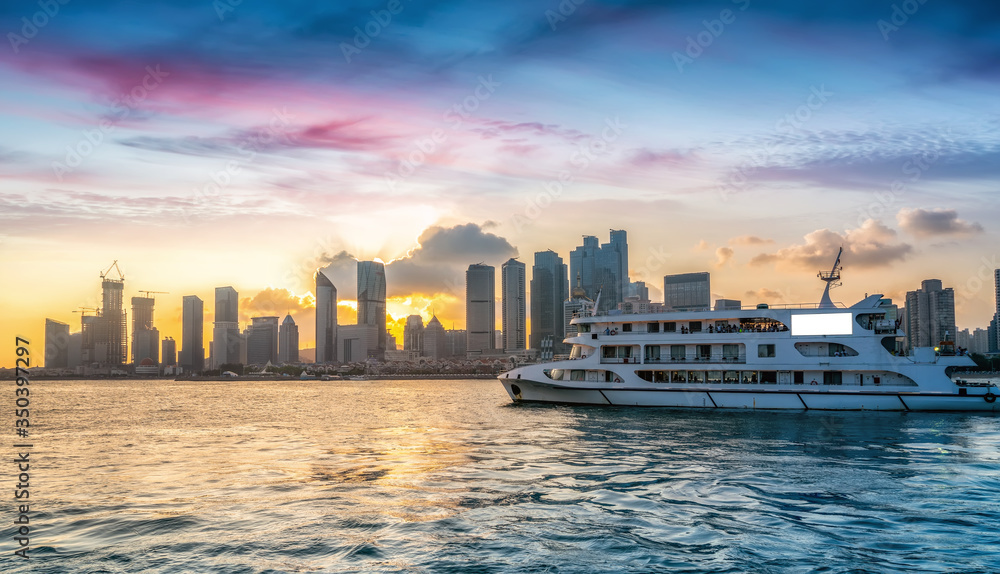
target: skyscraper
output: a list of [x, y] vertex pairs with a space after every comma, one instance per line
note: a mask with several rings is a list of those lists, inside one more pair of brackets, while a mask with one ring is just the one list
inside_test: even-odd
[[[584, 236], [582, 245], [573, 250], [570, 255], [569, 275], [575, 277], [579, 277], [581, 286], [592, 300], [597, 295], [596, 276], [597, 257], [600, 250], [598, 239], [594, 236]], [[534, 298], [534, 288], [532, 288], [532, 295]], [[537, 264], [537, 252], [536, 254], [536, 266]], [[565, 297], [558, 299], [562, 301]]]
[[215, 320], [213, 324], [212, 359], [212, 367], [217, 370], [223, 365], [241, 362], [243, 339], [239, 331], [238, 292], [231, 286], [215, 288]]
[[269, 362], [274, 363], [278, 362], [279, 332], [279, 318], [275, 316], [253, 317], [246, 336], [246, 344], [247, 354], [246, 363], [253, 365], [264, 365]]
[[159, 331], [153, 326], [154, 306], [154, 297], [131, 297], [133, 322], [132, 337], [132, 363], [138, 365], [144, 358], [149, 358], [155, 363], [159, 363]]
[[123, 298], [124, 288], [124, 279], [119, 270], [120, 279], [113, 279], [102, 273], [102, 305], [100, 313], [100, 320], [96, 322], [97, 329], [95, 343], [97, 361], [111, 365], [124, 365], [127, 360], [127, 329]]
[[419, 354], [423, 354], [424, 332], [424, 327], [422, 317], [418, 314], [408, 315], [404, 329], [404, 343], [403, 350], [415, 352]]
[[67, 368], [69, 365], [69, 346], [70, 336], [68, 324], [46, 318], [45, 323], [45, 346], [44, 363], [46, 368]]
[[182, 344], [179, 363], [184, 372], [199, 372], [204, 370], [204, 364], [205, 354], [203, 338], [203, 331], [204, 317], [203, 302], [197, 295], [183, 296], [182, 310]]
[[[543, 339], [552, 340], [561, 353], [565, 336], [564, 315], [564, 303], [568, 296], [568, 285], [567, 268], [560, 256], [553, 251], [535, 252], [530, 286], [531, 296], [531, 324], [530, 347], [535, 350], [541, 349]], [[588, 256], [579, 255], [578, 266], [587, 267]], [[582, 286], [582, 272], [579, 273], [580, 288], [585, 290]], [[585, 237], [585, 248], [587, 242]]]
[[472, 354], [479, 354], [495, 350], [495, 267], [482, 264], [474, 264], [469, 266], [466, 273], [466, 307], [467, 339], [466, 352]]
[[[993, 317], [993, 321], [996, 322], [1000, 316], [1000, 269], [995, 269], [995, 312]], [[988, 347], [988, 351], [994, 351], [1000, 348], [1000, 329], [994, 329], [993, 337], [989, 340]]]
[[447, 354], [446, 348], [447, 342], [445, 329], [436, 316], [433, 316], [424, 329], [422, 356], [438, 359], [445, 357]]
[[664, 276], [664, 304], [668, 310], [702, 310], [711, 308], [710, 274], [706, 272], [689, 273], [669, 275]]
[[315, 276], [316, 290], [316, 338], [315, 363], [321, 363], [336, 362], [338, 357], [337, 350], [338, 321], [337, 314], [337, 289], [325, 274], [318, 269]]
[[504, 352], [511, 353], [524, 350], [526, 346], [526, 325], [525, 264], [512, 258], [502, 265], [501, 297], [502, 339], [502, 348]]
[[[579, 276], [581, 280], [581, 287], [586, 291], [586, 296], [595, 300], [600, 292], [599, 311], [606, 311], [616, 308], [617, 304], [623, 301], [629, 285], [627, 232], [623, 230], [610, 230], [610, 242], [599, 245], [597, 237], [584, 235], [582, 244], [570, 253], [570, 275], [574, 277]], [[566, 300], [565, 295], [560, 301]]]
[[911, 350], [916, 347], [934, 347], [943, 341], [954, 341], [956, 336], [954, 293], [952, 288], [943, 288], [941, 280], [935, 279], [923, 280], [919, 290], [907, 292], [906, 296], [905, 321], [906, 340], [907, 348]]
[[289, 313], [283, 320], [279, 330], [278, 339], [279, 343], [278, 356], [279, 363], [299, 363], [299, 338], [298, 327]]
[[377, 327], [377, 343], [375, 349], [369, 349], [369, 358], [384, 360], [387, 340], [386, 311], [386, 280], [383, 262], [377, 261], [358, 261], [357, 268], [357, 281], [358, 307], [357, 324], [362, 325], [369, 325]]
[[177, 364], [176, 341], [171, 337], [167, 337], [162, 340], [161, 364], [165, 366], [173, 366]]

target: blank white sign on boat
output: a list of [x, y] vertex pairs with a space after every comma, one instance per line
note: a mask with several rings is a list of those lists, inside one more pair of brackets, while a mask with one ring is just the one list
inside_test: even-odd
[[791, 319], [791, 336], [841, 335], [852, 335], [852, 313], [825, 313], [823, 314], [792, 314]]

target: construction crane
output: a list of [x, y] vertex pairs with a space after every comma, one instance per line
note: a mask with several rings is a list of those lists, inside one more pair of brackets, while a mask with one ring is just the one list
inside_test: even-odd
[[106, 270], [100, 273], [100, 277], [103, 279], [108, 275], [113, 268], [118, 271], [119, 276], [119, 280], [124, 280], [124, 275], [121, 270], [117, 263], [117, 260], [114, 260], [113, 264]]
[[169, 292], [154, 291], [146, 290], [139, 290], [139, 293], [143, 293], [146, 294], [146, 298], [150, 298], [149, 295], [152, 294], [169, 294]]
[[74, 313], [81, 313], [82, 316], [86, 316], [88, 312], [92, 312], [96, 315], [102, 310], [98, 307], [79, 307], [78, 310], [71, 311]]

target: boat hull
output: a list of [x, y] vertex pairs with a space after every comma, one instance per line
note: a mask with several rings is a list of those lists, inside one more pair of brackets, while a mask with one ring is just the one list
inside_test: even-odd
[[696, 408], [783, 410], [921, 411], [957, 411], [1000, 412], [1000, 402], [988, 402], [982, 393], [963, 396], [909, 391], [869, 391], [813, 389], [739, 389], [641, 388], [601, 387], [597, 388], [575, 387], [521, 379], [500, 378], [500, 380], [512, 401], [567, 404]]

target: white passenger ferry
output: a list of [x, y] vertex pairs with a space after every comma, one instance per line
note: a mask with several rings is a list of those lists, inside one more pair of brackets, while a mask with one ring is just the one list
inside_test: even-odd
[[779, 307], [760, 305], [755, 308], [635, 314], [587, 315], [571, 319], [579, 332], [564, 341], [573, 345], [569, 360], [522, 366], [499, 376], [512, 401], [604, 405], [713, 408], [925, 411], [998, 411], [996, 396], [1000, 391], [994, 382], [974, 383], [951, 379], [954, 368], [975, 366], [975, 362], [946, 342], [936, 348], [915, 348], [909, 355], [896, 352], [903, 337], [895, 304], [876, 293], [849, 307], [833, 303], [829, 294], [831, 284], [840, 284], [840, 257], [831, 272], [819, 274], [827, 284], [820, 304]]

